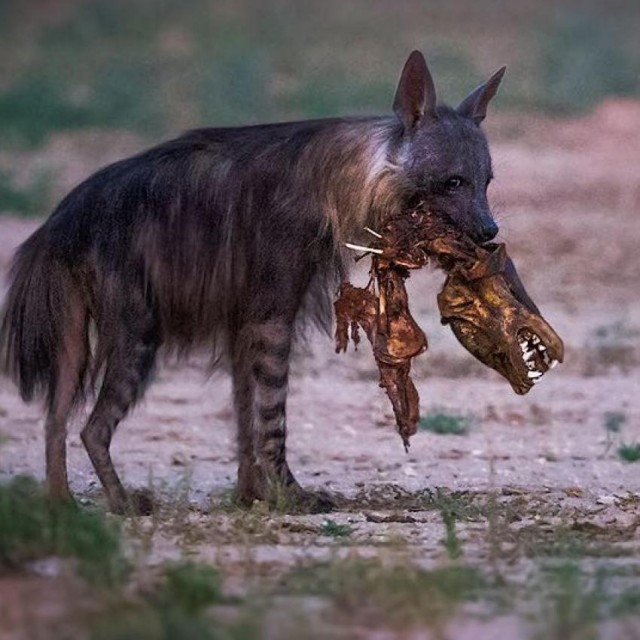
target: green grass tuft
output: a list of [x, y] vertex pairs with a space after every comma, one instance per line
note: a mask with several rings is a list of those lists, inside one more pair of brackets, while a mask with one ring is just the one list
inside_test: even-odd
[[163, 596], [167, 603], [177, 607], [190, 614], [196, 614], [211, 605], [220, 602], [222, 598], [222, 580], [217, 570], [209, 566], [196, 564], [191, 562], [186, 562], [169, 567], [166, 571], [166, 583]]
[[635, 443], [631, 444], [622, 444], [618, 449], [618, 455], [623, 461], [631, 463], [640, 461], [640, 443]]
[[126, 575], [126, 563], [121, 554], [121, 545], [119, 532], [114, 523], [108, 523], [101, 514], [84, 511], [71, 504], [51, 504], [38, 483], [30, 477], [18, 476], [8, 483], [0, 485], [0, 571], [19, 567], [27, 562], [50, 556], [57, 556], [77, 559], [79, 573], [93, 583], [108, 586], [119, 582]]
[[445, 539], [442, 541], [450, 559], [454, 560], [458, 558], [462, 555], [462, 547], [456, 533], [456, 519], [454, 511], [446, 507], [441, 510], [441, 514], [445, 528]]
[[337, 523], [333, 520], [329, 519], [324, 522], [320, 531], [321, 535], [337, 538], [346, 537], [350, 536], [354, 529], [350, 525]]
[[470, 427], [470, 420], [468, 417], [439, 410], [436, 410], [421, 417], [419, 423], [420, 429], [442, 435], [466, 435]]

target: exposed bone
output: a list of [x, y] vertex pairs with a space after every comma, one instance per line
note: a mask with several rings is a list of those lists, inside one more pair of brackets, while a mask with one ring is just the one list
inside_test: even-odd
[[361, 246], [362, 245], [358, 245], [351, 243], [345, 243], [345, 246], [350, 249], [358, 251], [362, 251], [367, 253], [382, 254], [382, 250], [374, 248]]
[[383, 238], [381, 237], [383, 236], [369, 227], [365, 226], [364, 229], [364, 230], [368, 232], [372, 235], [379, 239]]

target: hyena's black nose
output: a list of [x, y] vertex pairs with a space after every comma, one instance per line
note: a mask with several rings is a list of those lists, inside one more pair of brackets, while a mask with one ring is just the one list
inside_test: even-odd
[[476, 240], [481, 243], [488, 242], [491, 240], [493, 240], [499, 231], [498, 225], [492, 219], [488, 219], [477, 231]]

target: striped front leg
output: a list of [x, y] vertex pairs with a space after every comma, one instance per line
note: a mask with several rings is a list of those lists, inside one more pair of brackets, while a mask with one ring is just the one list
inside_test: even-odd
[[238, 499], [242, 504], [251, 505], [254, 500], [264, 500], [287, 509], [319, 511], [328, 510], [327, 498], [314, 496], [302, 490], [290, 470], [286, 461], [286, 403], [288, 387], [289, 362], [294, 326], [285, 322], [271, 321], [246, 327], [241, 336], [241, 343], [234, 359], [234, 397], [238, 426], [239, 461], [238, 484]]

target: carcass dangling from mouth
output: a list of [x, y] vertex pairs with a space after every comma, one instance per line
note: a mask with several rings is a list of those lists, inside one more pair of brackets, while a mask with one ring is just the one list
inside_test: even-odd
[[417, 269], [432, 261], [448, 274], [442, 290], [437, 296], [443, 324], [449, 324], [460, 343], [479, 360], [505, 377], [516, 393], [525, 394], [550, 369], [563, 360], [564, 350], [562, 341], [542, 316], [524, 288], [503, 244], [476, 244], [445, 217], [429, 210], [421, 203], [409, 211], [387, 218], [380, 233], [368, 230], [375, 238], [369, 247], [349, 246], [372, 254], [369, 285], [362, 289], [343, 282], [335, 305], [337, 324], [336, 336], [337, 352], [346, 350], [350, 330], [354, 343], [358, 343], [358, 326], [362, 327], [373, 347], [374, 356], [380, 372], [380, 383], [391, 400], [399, 432], [406, 447], [410, 436], [416, 432], [419, 418], [419, 396], [410, 376], [411, 359], [427, 349], [427, 338], [409, 313], [408, 298], [404, 284], [410, 269]]

